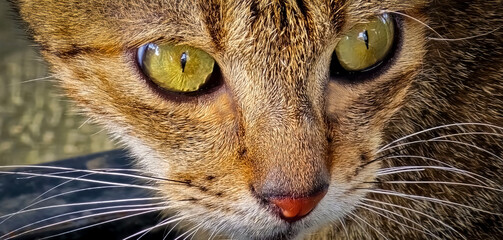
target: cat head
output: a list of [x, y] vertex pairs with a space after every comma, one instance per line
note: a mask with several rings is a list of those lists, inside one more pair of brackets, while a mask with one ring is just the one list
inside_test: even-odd
[[[249, 238], [294, 237], [347, 219], [373, 186], [382, 164], [379, 160], [380, 148], [400, 134], [413, 132], [415, 122], [422, 126], [435, 123], [421, 114], [430, 107], [428, 100], [437, 89], [433, 84], [423, 86], [427, 91], [418, 94], [418, 82], [425, 79], [426, 28], [429, 18], [424, 12], [427, 1], [216, 1], [127, 1], [119, 0], [97, 1], [22, 0], [14, 1], [52, 71], [77, 106], [128, 147], [144, 171], [162, 180], [154, 183], [170, 209], [207, 229]], [[160, 51], [173, 46], [187, 47], [185, 64], [195, 61], [190, 51], [202, 52], [215, 62], [202, 87], [187, 91], [173, 90], [153, 80], [144, 51]], [[366, 66], [353, 68], [341, 58], [357, 50], [354, 43], [338, 48], [343, 40], [358, 42], [360, 48], [372, 48], [377, 34], [353, 30], [359, 28], [364, 29], [377, 21], [385, 22], [390, 30], [385, 54]]]

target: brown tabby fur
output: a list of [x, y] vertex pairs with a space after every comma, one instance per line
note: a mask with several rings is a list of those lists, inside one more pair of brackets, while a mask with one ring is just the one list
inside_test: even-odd
[[[436, 236], [445, 239], [492, 239], [501, 239], [503, 232], [503, 159], [502, 129], [472, 125], [444, 128], [418, 135], [409, 142], [455, 133], [488, 132], [493, 135], [466, 134], [435, 141], [412, 144], [378, 154], [377, 149], [397, 138], [432, 127], [454, 123], [481, 123], [503, 126], [503, 29], [503, 3], [499, 0], [409, 0], [320, 0], [316, 1], [214, 0], [185, 1], [167, 0], [124, 1], [118, 0], [13, 0], [55, 75], [80, 108], [124, 142], [136, 156], [141, 167], [155, 176], [190, 182], [176, 185], [157, 182], [169, 206], [183, 215], [200, 214], [192, 220], [195, 224], [203, 223], [208, 232], [218, 227], [238, 238], [283, 238], [306, 237], [336, 239], [432, 239]], [[222, 72], [224, 84], [215, 91], [199, 96], [184, 97], [159, 93], [146, 83], [135, 63], [135, 50], [148, 42], [170, 42], [186, 44], [202, 49], [214, 57]], [[393, 12], [399, 26], [399, 39], [395, 55], [383, 70], [356, 84], [329, 78], [329, 66], [335, 46], [342, 34], [356, 24], [384, 12]], [[330, 182], [328, 194], [308, 217], [291, 225], [278, 218], [272, 207], [257, 197], [257, 192], [284, 195], [305, 196], [320, 188], [324, 181]], [[472, 177], [455, 172], [434, 169], [377, 176], [378, 169], [396, 166], [422, 166], [426, 165], [455, 167], [484, 176], [489, 188], [433, 183], [413, 184], [383, 183], [387, 181], [425, 181], [456, 182], [483, 185]], [[369, 192], [370, 189], [382, 189], [445, 200], [463, 205], [442, 204], [424, 200]], [[394, 155], [415, 155], [438, 159], [442, 163], [409, 157], [386, 159]], [[367, 201], [363, 197], [410, 208], [414, 211]], [[389, 212], [369, 210], [369, 205], [385, 208]], [[440, 37], [431, 28], [447, 39], [469, 37], [464, 40], [431, 39]], [[441, 220], [455, 230], [450, 229], [433, 219]], [[460, 141], [473, 146], [451, 142]]]

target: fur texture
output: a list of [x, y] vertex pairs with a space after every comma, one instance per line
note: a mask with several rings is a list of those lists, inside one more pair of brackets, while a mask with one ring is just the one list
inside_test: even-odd
[[[189, 222], [202, 225], [210, 233], [215, 230], [239, 238], [271, 239], [279, 238], [388, 239], [499, 239], [503, 233], [502, 208], [503, 156], [502, 129], [488, 125], [470, 124], [445, 127], [421, 133], [424, 129], [455, 123], [478, 123], [502, 126], [503, 120], [503, 43], [502, 38], [503, 5], [500, 0], [444, 1], [352, 0], [287, 1], [239, 0], [234, 1], [214, 0], [186, 1], [164, 0], [127, 1], [123, 0], [15, 0], [14, 3], [62, 86], [81, 109], [125, 143], [137, 158], [139, 166], [154, 176], [187, 182], [175, 185], [160, 181], [154, 184], [162, 189], [159, 193], [173, 210], [185, 216], [196, 215]], [[148, 42], [186, 44], [202, 49], [214, 57], [222, 72], [223, 84], [215, 91], [195, 97], [184, 97], [161, 94], [150, 87], [135, 63], [135, 50]], [[329, 68], [335, 46], [343, 34], [356, 24], [381, 13], [392, 13], [398, 25], [398, 42], [393, 57], [382, 70], [369, 76], [363, 81], [349, 83], [340, 79], [329, 79]], [[306, 218], [291, 224], [278, 218], [272, 206], [256, 196], [256, 192], [273, 191], [277, 194], [303, 196], [317, 190], [325, 182], [329, 183], [328, 193]], [[401, 137], [418, 133], [383, 150], [383, 146]]]

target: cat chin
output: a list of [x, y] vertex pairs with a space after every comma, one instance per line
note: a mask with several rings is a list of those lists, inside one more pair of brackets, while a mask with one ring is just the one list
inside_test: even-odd
[[325, 227], [331, 225], [331, 224], [327, 222], [326, 225], [320, 225], [316, 224], [312, 226], [308, 226], [306, 223], [302, 224], [283, 224], [279, 226], [275, 227], [270, 227], [270, 225], [268, 229], [255, 230], [251, 230], [239, 233], [238, 235], [236, 230], [227, 232], [224, 237], [232, 236], [238, 239], [261, 240], [276, 240], [280, 239], [285, 240], [299, 240], [308, 239], [312, 236], [314, 236], [316, 232]]

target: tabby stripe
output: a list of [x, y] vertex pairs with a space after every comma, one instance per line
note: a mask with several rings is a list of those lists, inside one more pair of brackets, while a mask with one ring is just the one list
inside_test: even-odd
[[334, 28], [336, 32], [340, 32], [345, 22], [344, 11], [343, 7], [346, 3], [345, 0], [333, 0], [331, 1], [330, 2], [330, 21]]
[[289, 23], [287, 15], [286, 3], [282, 1], [279, 1], [279, 10], [277, 13], [278, 15], [278, 19], [280, 19], [279, 29], [281, 30], [287, 28], [289, 25]]
[[[250, 5], [250, 21], [250, 26], [254, 26], [256, 22], [257, 18], [258, 20], [259, 10], [258, 3], [256, 1], [252, 1]], [[252, 28], [253, 30], [253, 27]]]
[[301, 14], [306, 18], [307, 18], [308, 14], [308, 10], [303, 0], [296, 0], [296, 2]]
[[86, 54], [94, 53], [97, 52], [97, 49], [91, 47], [85, 46], [79, 46], [75, 44], [72, 44], [69, 48], [62, 50], [56, 50], [44, 49], [57, 56], [64, 59], [73, 58], [79, 55]]
[[223, 45], [225, 34], [226, 36], [225, 27], [221, 24], [224, 24], [226, 20], [224, 20], [222, 14], [226, 12], [223, 11], [221, 6], [218, 0], [200, 0], [200, 7], [202, 12], [205, 16], [205, 26], [209, 32], [216, 49], [223, 52], [224, 47], [224, 43]]

